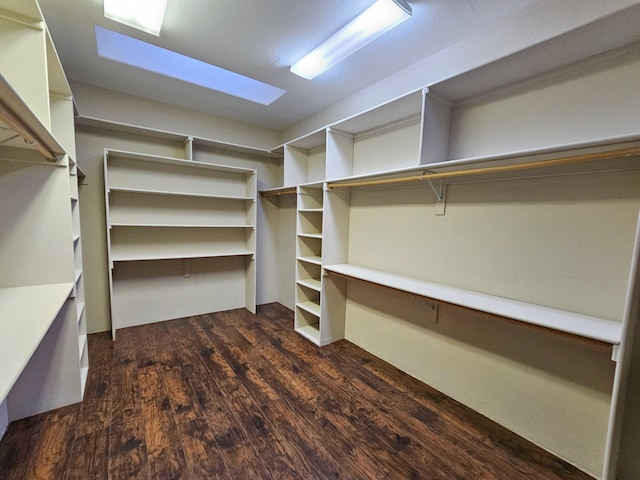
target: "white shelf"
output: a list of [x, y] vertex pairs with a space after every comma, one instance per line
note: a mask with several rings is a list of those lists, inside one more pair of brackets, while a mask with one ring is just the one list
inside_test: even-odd
[[200, 169], [234, 173], [251, 174], [255, 172], [253, 169], [223, 165], [200, 162], [189, 160], [153, 155], [124, 151], [114, 150], [110, 149], [108, 152], [108, 158], [122, 158], [130, 160], [149, 162], [155, 165], [160, 164], [175, 166], [179, 167]]
[[147, 195], [155, 195], [174, 196], [199, 198], [240, 201], [255, 201], [254, 197], [220, 195], [199, 193], [177, 192], [162, 190], [140, 189], [134, 188], [108, 187], [108, 193], [129, 193]]
[[304, 237], [309, 238], [322, 239], [322, 234], [320, 233], [297, 233], [298, 237]]
[[620, 344], [623, 323], [514, 300], [423, 281], [348, 264], [324, 266], [326, 271], [421, 296], [515, 320], [525, 323], [590, 339], [613, 345]]
[[199, 224], [179, 224], [159, 223], [155, 224], [135, 223], [129, 223], [120, 222], [116, 223], [110, 223], [110, 227], [140, 227], [177, 228], [207, 228], [230, 229], [254, 229], [255, 225], [235, 225], [231, 224], [225, 225]]
[[57, 284], [24, 287], [0, 288], [0, 327], [2, 331], [0, 339], [0, 400], [6, 397], [63, 306], [73, 288], [73, 283], [61, 283]]
[[320, 307], [320, 305], [312, 301], [308, 301], [304, 302], [301, 302], [296, 304], [298, 308], [299, 308], [319, 318], [321, 314]]
[[308, 256], [304, 257], [298, 257], [297, 260], [300, 261], [316, 265], [322, 265], [322, 260], [320, 256]]
[[318, 279], [311, 278], [313, 279], [302, 279], [297, 281], [297, 284], [313, 290], [319, 292], [321, 291], [321, 281]]
[[318, 327], [311, 325], [307, 325], [300, 327], [296, 328], [295, 331], [303, 336], [317, 345], [321, 344], [320, 343], [320, 333]]
[[297, 212], [308, 213], [321, 213], [323, 212], [323, 208], [302, 208], [297, 210], [299, 211]]
[[171, 253], [161, 254], [163, 253], [144, 255], [127, 254], [113, 255], [112, 258], [112, 262], [125, 262], [136, 261], [159, 260], [185, 259], [204, 258], [230, 257], [245, 256], [252, 256], [254, 252], [246, 250], [242, 251], [237, 251], [225, 252], [215, 251], [198, 253], [182, 252]]

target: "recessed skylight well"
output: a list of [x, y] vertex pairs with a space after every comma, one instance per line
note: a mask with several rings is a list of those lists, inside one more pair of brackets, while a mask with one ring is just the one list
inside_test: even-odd
[[101, 27], [96, 26], [95, 31], [98, 56], [151, 72], [186, 82], [264, 105], [269, 105], [286, 93], [285, 90], [219, 67]]
[[167, 4], [167, 0], [104, 0], [104, 16], [110, 19], [157, 36], [159, 36]]
[[404, 0], [378, 0], [357, 17], [314, 49], [291, 67], [291, 72], [304, 78], [312, 79], [341, 61], [383, 34], [411, 17], [412, 11], [411, 6]]

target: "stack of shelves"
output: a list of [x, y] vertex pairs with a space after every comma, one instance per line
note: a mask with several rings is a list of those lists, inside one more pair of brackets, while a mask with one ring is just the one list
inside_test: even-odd
[[[105, 151], [105, 183], [113, 334], [119, 328], [185, 316], [242, 307], [255, 312], [256, 178], [255, 170], [112, 150]], [[148, 278], [154, 278], [154, 287], [150, 287]], [[179, 300], [172, 297], [177, 292], [182, 292]]]
[[297, 238], [296, 295], [295, 330], [317, 344], [321, 344], [321, 279], [323, 228], [323, 184], [308, 184], [298, 188], [297, 199]]
[[75, 141], [71, 92], [38, 5], [36, 1], [4, 1], [0, 25], [0, 139], [0, 231], [3, 239], [0, 248], [0, 353], [0, 426], [6, 426], [7, 422], [81, 401], [88, 368], [86, 348], [86, 331], [82, 325], [78, 295], [82, 295], [80, 253], [74, 263], [74, 245], [80, 243], [74, 236], [79, 235], [78, 200], [75, 185]]

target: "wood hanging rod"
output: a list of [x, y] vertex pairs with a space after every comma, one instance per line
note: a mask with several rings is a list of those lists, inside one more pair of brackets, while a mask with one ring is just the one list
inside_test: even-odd
[[295, 187], [290, 187], [292, 188], [286, 188], [275, 190], [262, 191], [260, 194], [262, 197], [273, 196], [287, 195], [296, 194], [296, 191], [297, 192]]
[[[460, 176], [469, 176], [494, 173], [511, 172], [536, 168], [552, 167], [591, 161], [610, 159], [624, 157], [629, 157], [640, 156], [640, 147], [632, 147], [623, 149], [569, 156], [548, 160], [511, 165], [496, 166], [490, 167], [483, 167], [471, 169], [437, 173], [425, 173], [418, 175], [403, 177], [374, 180], [335, 182], [329, 183], [327, 187], [331, 188], [367, 186], [420, 181], [438, 179], [443, 179]], [[428, 168], [427, 164], [424, 168]]]

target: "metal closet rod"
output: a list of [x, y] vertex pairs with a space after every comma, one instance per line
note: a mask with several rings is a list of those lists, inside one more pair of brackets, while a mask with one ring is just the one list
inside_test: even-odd
[[511, 165], [496, 166], [490, 167], [483, 167], [471, 169], [437, 173], [426, 173], [405, 177], [372, 180], [333, 182], [327, 184], [329, 188], [340, 188], [378, 185], [450, 178], [460, 176], [468, 176], [484, 174], [508, 172], [537, 168], [552, 167], [591, 161], [601, 160], [624, 157], [640, 156], [640, 147], [632, 147], [623, 149], [569, 156], [548, 160]]

